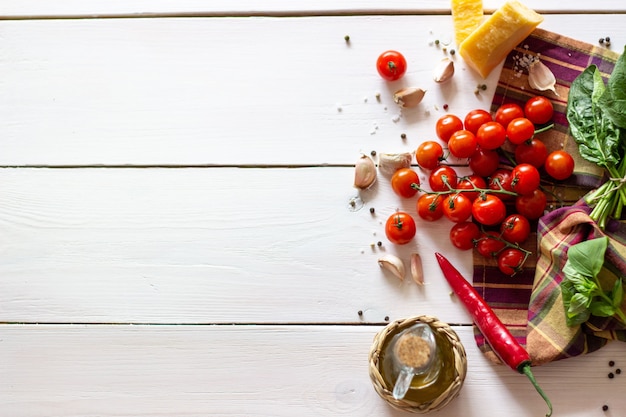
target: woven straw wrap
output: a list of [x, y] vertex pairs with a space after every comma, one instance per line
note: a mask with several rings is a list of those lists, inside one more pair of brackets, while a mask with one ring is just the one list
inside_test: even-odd
[[[465, 350], [457, 335], [448, 324], [440, 321], [435, 317], [423, 315], [405, 319], [397, 320], [390, 323], [377, 334], [369, 354], [369, 373], [375, 389], [380, 396], [396, 409], [419, 414], [423, 414], [441, 409], [456, 397], [459, 393], [466, 375], [467, 363]], [[420, 322], [427, 324], [437, 333], [449, 341], [454, 354], [455, 377], [451, 385], [439, 396], [426, 402], [419, 403], [405, 399], [397, 400], [392, 396], [393, 384], [388, 385], [381, 375], [380, 368], [382, 364], [379, 359], [386, 343], [397, 333]]]

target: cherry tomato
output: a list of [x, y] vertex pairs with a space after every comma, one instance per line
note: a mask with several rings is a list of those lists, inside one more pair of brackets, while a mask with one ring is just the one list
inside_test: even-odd
[[[458, 179], [457, 184], [457, 190], [463, 190], [486, 189], [486, 181], [480, 176], [473, 174], [474, 175], [465, 176]], [[472, 192], [464, 192], [462, 193], [472, 201], [478, 197], [480, 193], [481, 192], [477, 191]]]
[[481, 235], [476, 244], [477, 251], [483, 256], [487, 258], [495, 257], [506, 245], [506, 244], [500, 237], [498, 232], [494, 231], [487, 231]]
[[451, 167], [446, 165], [442, 165], [432, 171], [429, 176], [429, 184], [432, 191], [447, 191], [451, 188], [456, 188], [458, 181], [458, 177], [456, 171]]
[[469, 131], [476, 135], [479, 127], [485, 123], [492, 121], [492, 117], [490, 113], [484, 110], [480, 109], [476, 109], [469, 112], [466, 116], [464, 120], [464, 128]]
[[453, 133], [449, 139], [448, 144], [448, 148], [451, 154], [456, 157], [461, 158], [469, 158], [473, 154], [477, 147], [477, 143], [475, 135], [471, 132], [467, 130], [462, 130], [457, 131]]
[[515, 202], [516, 211], [530, 220], [535, 220], [541, 217], [543, 214], [547, 204], [547, 196], [539, 189], [535, 189], [532, 194], [517, 196]]
[[551, 101], [545, 97], [541, 96], [535, 96], [527, 101], [524, 107], [524, 111], [525, 117], [529, 119], [533, 123], [537, 125], [545, 124], [552, 119], [554, 110]]
[[[498, 168], [488, 179], [488, 188], [492, 190], [503, 190], [512, 192], [512, 174], [511, 170], [504, 168]], [[508, 200], [513, 198], [515, 196], [504, 194], [500, 194], [500, 198], [504, 200]]]
[[436, 133], [438, 137], [442, 140], [447, 143], [452, 134], [457, 131], [463, 129], [463, 123], [460, 118], [456, 116], [451, 114], [447, 114], [438, 119], [436, 123]]
[[529, 220], [521, 214], [515, 213], [505, 218], [500, 227], [501, 237], [511, 243], [522, 243], [529, 237], [531, 229]]
[[504, 144], [506, 140], [506, 131], [504, 127], [498, 122], [492, 121], [481, 125], [477, 132], [476, 137], [479, 146], [485, 149], [493, 150], [498, 148]]
[[418, 190], [412, 187], [413, 184], [420, 185], [420, 181], [417, 173], [409, 168], [401, 168], [395, 171], [391, 179], [391, 186], [395, 193], [401, 197], [407, 198], [411, 198], [417, 194]]
[[415, 152], [416, 160], [419, 166], [425, 169], [430, 170], [435, 169], [443, 159], [444, 151], [442, 146], [438, 142], [432, 141], [425, 141], [419, 145]]
[[430, 194], [426, 193], [421, 195], [418, 199], [416, 205], [417, 212], [419, 217], [427, 221], [435, 221], [439, 219], [444, 215], [443, 208], [443, 197], [439, 195], [435, 194]]
[[399, 211], [390, 216], [386, 221], [385, 230], [386, 235], [389, 241], [395, 244], [401, 245], [406, 244], [412, 240], [416, 233], [416, 225], [412, 217], [408, 213]]
[[499, 253], [497, 261], [499, 270], [503, 273], [511, 276], [520, 271], [522, 267], [525, 260], [526, 256], [521, 250], [514, 248], [508, 248]]
[[485, 194], [478, 197], [472, 204], [472, 217], [478, 222], [484, 225], [489, 226], [501, 223], [506, 215], [506, 207], [502, 200], [493, 194]]
[[515, 147], [515, 161], [518, 163], [527, 163], [536, 167], [539, 168], [543, 166], [548, 154], [547, 148], [541, 140], [533, 138], [531, 140], [523, 143]]
[[453, 226], [450, 231], [449, 236], [452, 243], [456, 248], [463, 250], [468, 250], [473, 248], [481, 233], [479, 227], [474, 223], [470, 221], [467, 221], [458, 223]]
[[470, 199], [461, 193], [456, 194], [450, 194], [445, 197], [442, 203], [444, 215], [453, 222], [458, 223], [468, 220], [472, 213], [472, 203]]
[[469, 166], [474, 174], [484, 177], [488, 177], [497, 170], [500, 162], [498, 153], [494, 150], [488, 150], [481, 147], [478, 147], [469, 159]]
[[506, 129], [506, 134], [510, 142], [516, 145], [520, 144], [527, 141], [533, 137], [535, 130], [535, 126], [529, 119], [525, 118], [516, 118], [511, 121], [508, 125]]
[[405, 73], [407, 69], [407, 62], [403, 55], [399, 52], [393, 50], [389, 50], [382, 53], [377, 59], [376, 66], [378, 72], [382, 78], [388, 81], [394, 81], [400, 79]]
[[545, 160], [544, 167], [547, 173], [556, 180], [565, 180], [573, 174], [575, 162], [572, 156], [564, 150], [558, 150], [550, 153]]
[[517, 104], [513, 103], [504, 104], [497, 109], [494, 120], [499, 123], [504, 127], [508, 127], [509, 122], [517, 118], [524, 117], [524, 112], [521, 106]]
[[540, 183], [540, 174], [536, 167], [529, 164], [518, 164], [512, 171], [512, 176], [511, 187], [513, 191], [521, 195], [528, 195], [538, 188]]

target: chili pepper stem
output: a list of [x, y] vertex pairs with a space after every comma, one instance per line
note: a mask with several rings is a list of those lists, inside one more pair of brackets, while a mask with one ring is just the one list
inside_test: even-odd
[[531, 367], [529, 363], [526, 363], [521, 366], [519, 370], [520, 372], [527, 376], [527, 377], [540, 395], [544, 399], [550, 411], [546, 415], [546, 417], [551, 417], [553, 410], [552, 404], [550, 400], [540, 386], [536, 380], [531, 370]]

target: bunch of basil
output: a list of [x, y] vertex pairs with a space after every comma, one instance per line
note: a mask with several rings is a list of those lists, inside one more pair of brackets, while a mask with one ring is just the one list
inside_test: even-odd
[[606, 170], [609, 180], [585, 197], [586, 203], [593, 208], [591, 216], [601, 229], [605, 228], [610, 215], [619, 220], [626, 201], [626, 59], [624, 52], [619, 58], [606, 85], [596, 65], [590, 65], [574, 80], [570, 88], [566, 115], [570, 125], [570, 130], [578, 146], [580, 155], [585, 159], [602, 167]]

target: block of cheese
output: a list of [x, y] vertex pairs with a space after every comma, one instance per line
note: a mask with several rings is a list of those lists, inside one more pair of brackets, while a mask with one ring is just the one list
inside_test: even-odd
[[455, 36], [455, 41], [457, 45], [460, 45], [463, 40], [480, 25], [484, 17], [482, 0], [451, 0], [451, 11]]
[[467, 64], [478, 72], [485, 79], [495, 67], [523, 40], [544, 20], [542, 16], [516, 0], [510, 0], [503, 5], [487, 19], [462, 42], [459, 47], [459, 52]]

